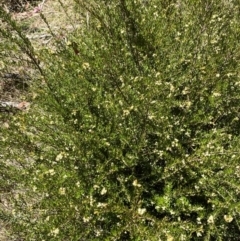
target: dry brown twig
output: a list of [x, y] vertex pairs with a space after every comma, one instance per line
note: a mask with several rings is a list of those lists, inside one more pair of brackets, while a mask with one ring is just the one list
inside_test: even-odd
[[8, 112], [12, 109], [19, 110], [23, 111], [29, 109], [30, 105], [30, 103], [25, 101], [19, 102], [5, 101], [7, 102], [1, 101], [0, 102], [0, 112]]

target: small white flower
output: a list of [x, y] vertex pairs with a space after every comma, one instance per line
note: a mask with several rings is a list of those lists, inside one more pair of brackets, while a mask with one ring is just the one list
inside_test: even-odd
[[211, 94], [215, 97], [217, 97], [221, 96], [221, 94], [217, 92], [213, 92], [213, 94]]
[[170, 92], [174, 92], [175, 88], [171, 83], [170, 86]]
[[92, 195], [91, 194], [89, 198], [90, 204], [90, 206], [93, 206], [93, 202], [94, 202]]
[[224, 215], [224, 220], [228, 223], [232, 222], [233, 221], [233, 217], [230, 215]]
[[230, 77], [234, 75], [233, 73], [227, 73], [227, 77]]
[[103, 208], [107, 206], [107, 203], [100, 203], [100, 201], [97, 205], [98, 209], [99, 207], [103, 207]]
[[210, 215], [207, 221], [208, 224], [213, 224], [214, 222], [214, 217], [211, 215]]
[[100, 193], [102, 195], [106, 194], [107, 192], [107, 190], [104, 186]]
[[189, 88], [187, 87], [186, 86], [182, 92], [183, 95], [185, 95], [189, 93]]
[[133, 181], [132, 185], [136, 187], [141, 187], [141, 184], [139, 184], [137, 179]]
[[130, 111], [128, 110], [123, 110], [123, 115], [126, 116], [130, 114]]
[[138, 212], [139, 215], [143, 215], [146, 211], [146, 208], [138, 208], [137, 212]]
[[65, 195], [66, 193], [66, 189], [62, 187], [58, 189], [60, 190], [58, 191], [60, 195]]
[[110, 146], [110, 143], [109, 142], [105, 142], [105, 144], [106, 146]]
[[91, 218], [89, 217], [83, 217], [83, 222], [85, 223], [89, 222]]
[[63, 153], [62, 152], [57, 155], [55, 160], [58, 161], [60, 161], [63, 157]]
[[50, 231], [52, 232], [50, 234], [55, 237], [59, 234], [59, 230], [60, 229], [56, 228]]
[[192, 103], [190, 101], [187, 101], [186, 100], [185, 105], [187, 109], [191, 107]]
[[198, 217], [197, 220], [197, 224], [201, 224], [201, 218]]
[[90, 66], [90, 64], [85, 62], [85, 63], [82, 64], [83, 69], [88, 69]]
[[101, 235], [101, 231], [99, 230], [97, 230], [95, 231], [96, 237], [99, 237]]
[[148, 115], [148, 119], [150, 120], [154, 119], [155, 116], [153, 115]]
[[167, 235], [167, 241], [173, 241], [174, 240], [173, 236], [172, 236], [168, 234]]
[[170, 210], [170, 214], [173, 215], [175, 215], [175, 212], [172, 210]]
[[100, 187], [97, 185], [95, 185], [93, 186], [94, 190], [98, 189]]
[[48, 169], [48, 174], [52, 176], [55, 174], [55, 170], [54, 169], [50, 169], [49, 171]]

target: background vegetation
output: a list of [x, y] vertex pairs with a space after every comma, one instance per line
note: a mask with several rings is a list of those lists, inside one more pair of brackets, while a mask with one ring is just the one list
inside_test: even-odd
[[29, 111], [12, 114], [0, 113], [2, 123], [9, 122], [1, 128], [1, 191], [6, 194], [4, 200], [9, 208], [2, 206], [0, 215], [2, 220], [11, 227], [12, 235], [25, 240], [112, 240], [125, 241], [135, 240], [240, 240], [240, 164], [239, 160], [240, 132], [239, 112], [240, 84], [240, 48], [239, 41], [240, 11], [238, 1], [193, 1], [139, 0], [85, 1], [75, 0], [75, 9], [80, 17], [81, 27], [76, 28], [64, 38], [57, 37], [43, 14], [42, 19], [48, 24], [54, 43], [49, 47], [34, 48], [21, 27], [1, 8], [0, 15], [5, 27], [0, 30], [2, 42], [0, 48], [5, 54], [1, 61], [3, 71], [16, 63], [11, 57], [18, 55], [18, 64], [27, 62], [35, 71], [30, 83], [29, 91], [25, 98], [32, 103]]

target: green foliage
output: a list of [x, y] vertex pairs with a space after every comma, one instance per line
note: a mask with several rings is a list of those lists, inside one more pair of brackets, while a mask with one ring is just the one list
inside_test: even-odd
[[[154, 0], [150, 2], [141, 0], [85, 1], [76, 0], [76, 10], [83, 16], [84, 24], [69, 36], [66, 42], [56, 41], [55, 50], [43, 49], [38, 53], [40, 64], [35, 59], [36, 55], [29, 43], [30, 57], [43, 78], [33, 86], [35, 99], [29, 112], [14, 117], [11, 128], [4, 134], [3, 148], [9, 145], [17, 147], [8, 158], [7, 151], [3, 153], [3, 160], [12, 158], [23, 165], [19, 172], [19, 182], [23, 183], [22, 194], [14, 199], [15, 211], [12, 218], [12, 224], [16, 233], [28, 240], [165, 240], [238, 240], [240, 227], [239, 136], [239, 104], [240, 92], [239, 67], [240, 47], [238, 43], [239, 25], [239, 5], [233, 1], [170, 1]], [[27, 40], [18, 33], [23, 42]], [[10, 173], [9, 182], [13, 178]]]

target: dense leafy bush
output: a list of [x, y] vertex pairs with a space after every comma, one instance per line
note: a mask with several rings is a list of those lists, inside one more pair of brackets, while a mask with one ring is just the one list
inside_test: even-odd
[[[11, 219], [15, 232], [27, 240], [210, 240], [239, 240], [240, 232], [240, 181], [239, 148], [240, 142], [239, 101], [240, 95], [239, 64], [240, 50], [239, 39], [239, 6], [237, 1], [169, 1], [155, 0], [151, 1], [133, 0], [107, 1], [103, 0], [83, 2], [78, 0], [75, 8], [83, 17], [83, 26], [70, 35], [65, 43], [56, 40], [55, 50], [43, 49], [37, 54], [41, 64], [37, 66], [43, 78], [33, 86], [34, 103], [28, 113], [15, 116], [11, 128], [5, 131], [1, 144], [3, 148], [10, 144], [16, 147], [9, 157], [4, 153], [3, 160], [12, 158], [23, 167], [19, 169], [18, 183], [23, 183], [22, 191], [14, 200], [15, 210]], [[8, 182], [14, 182], [10, 174]]]

